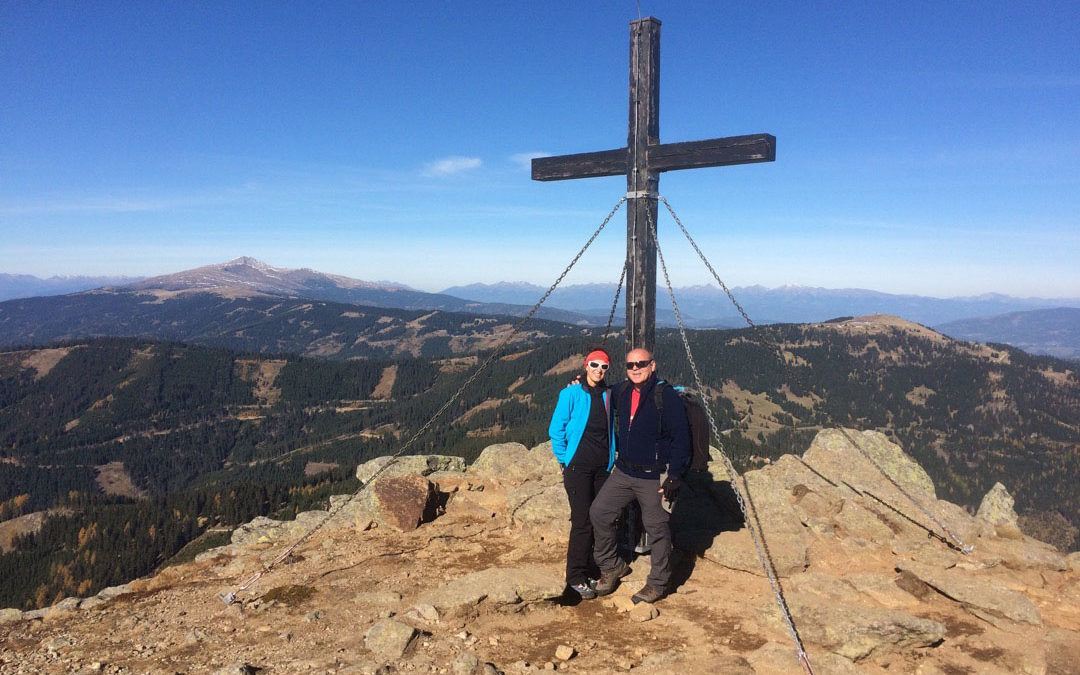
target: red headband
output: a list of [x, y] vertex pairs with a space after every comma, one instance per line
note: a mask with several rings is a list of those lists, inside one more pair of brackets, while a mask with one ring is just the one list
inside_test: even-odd
[[596, 350], [589, 353], [586, 357], [585, 361], [586, 365], [591, 361], [599, 361], [610, 365], [610, 358], [604, 351]]

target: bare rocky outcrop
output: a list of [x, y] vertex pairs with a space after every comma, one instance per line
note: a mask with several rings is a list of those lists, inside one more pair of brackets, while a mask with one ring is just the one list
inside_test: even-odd
[[[676, 586], [655, 606], [633, 605], [630, 596], [646, 582], [648, 558], [638, 558], [614, 596], [582, 603], [562, 586], [569, 509], [549, 443], [529, 449], [517, 443], [491, 446], [468, 468], [457, 458], [435, 455], [375, 459], [357, 469], [363, 482], [385, 468], [360, 494], [334, 497], [329, 511], [311, 511], [285, 522], [260, 517], [236, 530], [229, 545], [202, 553], [196, 560], [84, 599], [72, 598], [34, 613], [0, 609], [0, 672], [355, 672], [520, 673], [551, 670], [586, 673], [637, 672], [791, 673], [800, 671], [789, 629], [778, 608], [777, 593], [784, 599], [817, 673], [1073, 673], [1080, 640], [1080, 595], [1076, 554], [1067, 556], [1019, 532], [1008, 492], [996, 485], [976, 517], [936, 497], [934, 486], [915, 462], [881, 433], [825, 430], [800, 457], [790, 455], [736, 479], [718, 461], [688, 477], [671, 517], [676, 544]], [[778, 573], [778, 586], [768, 583], [735, 492], [745, 503], [751, 524], [760, 525], [759, 543]], [[316, 526], [318, 531], [267, 572], [264, 567]], [[217, 598], [262, 571], [228, 606]], [[964, 556], [935, 519], [975, 549]]]

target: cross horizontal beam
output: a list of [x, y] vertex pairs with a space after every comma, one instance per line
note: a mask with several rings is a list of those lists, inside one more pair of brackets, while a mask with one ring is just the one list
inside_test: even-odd
[[[776, 138], [769, 134], [754, 134], [697, 141], [652, 145], [647, 147], [647, 169], [655, 172], [775, 161]], [[593, 177], [627, 175], [629, 168], [629, 155], [627, 148], [532, 159], [532, 180], [549, 181]]]

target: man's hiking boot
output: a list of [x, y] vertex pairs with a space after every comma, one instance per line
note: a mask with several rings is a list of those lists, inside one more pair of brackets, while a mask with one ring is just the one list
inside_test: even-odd
[[643, 602], [651, 604], [664, 597], [664, 589], [648, 584], [632, 596], [633, 603], [636, 604]]
[[580, 596], [583, 600], [587, 600], [596, 598], [597, 594], [596, 592], [589, 583], [578, 583], [570, 585], [570, 588]]
[[624, 561], [619, 559], [618, 567], [613, 572], [603, 572], [595, 587], [595, 594], [599, 596], [607, 595], [613, 592], [617, 587], [621, 578], [630, 574], [631, 570], [629, 565]]

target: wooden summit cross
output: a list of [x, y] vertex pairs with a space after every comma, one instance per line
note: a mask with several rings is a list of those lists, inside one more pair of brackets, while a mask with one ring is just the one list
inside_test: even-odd
[[626, 323], [628, 347], [653, 350], [655, 341], [656, 279], [656, 247], [649, 232], [649, 223], [657, 223], [659, 173], [673, 170], [775, 161], [775, 137], [767, 133], [678, 143], [659, 144], [659, 45], [660, 21], [652, 17], [631, 21], [629, 126], [627, 147], [614, 150], [532, 159], [532, 179], [544, 181], [622, 175], [627, 176], [627, 242]]

